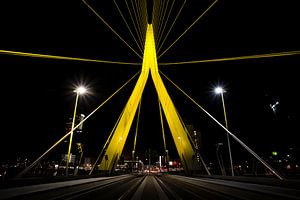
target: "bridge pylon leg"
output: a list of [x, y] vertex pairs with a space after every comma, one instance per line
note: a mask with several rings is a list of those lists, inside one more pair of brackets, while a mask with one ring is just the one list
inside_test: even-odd
[[186, 132], [174, 105], [161, 78], [159, 74], [153, 29], [152, 24], [148, 24], [147, 28], [145, 46], [142, 68], [142, 72], [130, 97], [124, 109], [124, 111], [116, 128], [105, 154], [107, 157], [102, 159], [100, 166], [100, 170], [113, 172], [121, 155], [137, 109], [150, 72], [160, 101], [170, 129], [179, 156], [185, 172], [187, 175], [191, 175], [193, 171], [197, 171], [201, 169], [195, 157], [195, 152], [193, 148]]

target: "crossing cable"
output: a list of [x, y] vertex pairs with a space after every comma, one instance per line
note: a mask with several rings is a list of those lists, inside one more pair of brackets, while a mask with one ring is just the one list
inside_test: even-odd
[[189, 64], [205, 63], [218, 62], [231, 61], [244, 60], [257, 59], [266, 58], [279, 57], [286, 56], [299, 55], [300, 53], [300, 51], [288, 51], [284, 52], [272, 53], [264, 54], [260, 54], [244, 56], [232, 57], [222, 58], [210, 59], [194, 61], [173, 62], [167, 63], [159, 63], [160, 66], [176, 65]]
[[153, 25], [154, 35], [155, 42], [157, 45], [158, 40], [157, 42], [158, 38], [157, 36], [158, 34], [158, 27], [160, 20], [161, 11], [163, 3], [161, 0], [157, 0], [156, 7], [156, 12], [152, 15], [155, 16], [155, 21], [153, 21]]
[[137, 3], [140, 1], [134, 0], [135, 7], [136, 11], [137, 18], [140, 26], [140, 28], [142, 35], [142, 40], [144, 44], [145, 42], [145, 32], [146, 34], [145, 30], [146, 32], [145, 28], [144, 19], [142, 16], [141, 12], [141, 8], [140, 3]]
[[137, 12], [138, 17], [140, 22], [142, 33], [142, 35], [144, 43], [145, 43], [146, 37], [146, 31], [148, 22], [147, 21], [145, 17], [146, 15], [145, 11], [142, 10], [142, 6], [140, 0], [135, 0], [135, 1]]
[[125, 109], [123, 109], [116, 122], [114, 126], [109, 135], [109, 136], [104, 145], [95, 162], [92, 167], [91, 171], [89, 173], [90, 176], [93, 172], [93, 171], [99, 160], [102, 156], [104, 151], [105, 151], [106, 148], [108, 143], [110, 142], [111, 137], [113, 134], [123, 114]]
[[[144, 17], [145, 29], [145, 39], [146, 37], [147, 27], [149, 23], [148, 12], [148, 8], [146, 0], [145, 2], [144, 0], [141, 6], [142, 6], [142, 12], [144, 13]], [[152, 16], [152, 13], [151, 14]]]
[[[146, 23], [147, 21], [146, 26], [146, 28], [147, 30], [148, 20], [149, 15], [148, 10], [147, 1], [142, 1], [145, 3], [143, 5], [144, 11], [146, 15]], [[151, 14], [152, 16], [152, 13]]]
[[141, 39], [141, 37], [139, 33], [133, 17], [132, 13], [128, 4], [127, 0], [124, 0], [129, 13], [130, 17], [136, 33], [138, 37], [140, 43], [143, 48], [143, 43]]
[[143, 40], [145, 43], [146, 31], [146, 30], [148, 22], [147, 22], [145, 10], [144, 10], [140, 1], [138, 0], [136, 0], [137, 7], [138, 13], [140, 20], [142, 28], [143, 33], [142, 37], [143, 35]]
[[142, 48], [138, 43], [135, 37], [132, 32], [131, 28], [129, 27], [128, 23], [123, 14], [116, 1], [117, 0], [113, 0], [116, 7], [126, 26], [135, 42], [142, 54], [143, 54], [143, 52]]
[[157, 59], [158, 59], [162, 56], [176, 43], [177, 43], [177, 41], [185, 35], [188, 31], [189, 30], [205, 15], [218, 1], [219, 0], [215, 0], [200, 16], [182, 33], [167, 49], [162, 53], [159, 55]]
[[109, 24], [100, 16], [98, 12], [97, 12], [84, 0], [81, 1], [98, 17], [112, 32], [122, 41], [135, 53], [138, 57], [142, 59], [142, 56], [138, 53], [123, 39]]
[[189, 99], [198, 107], [205, 113], [222, 128], [242, 146], [258, 160], [268, 169], [276, 176], [281, 180], [284, 180], [284, 178], [264, 160], [259, 156], [243, 142], [230, 131], [224, 126], [214, 117], [200, 105], [191, 97], [185, 92], [176, 84], [168, 77], [162, 72], [160, 71], [161, 74], [170, 82], [181, 92]]
[[183, 125], [183, 127], [188, 137], [194, 148], [195, 150], [196, 146], [196, 145], [193, 139], [192, 138], [192, 137], [189, 132], [182, 118], [181, 117], [181, 116], [178, 111], [176, 107], [176, 112], [179, 117], [180, 120], [182, 125]]
[[[157, 2], [158, 4], [157, 0], [153, 0], [153, 6], [152, 15], [152, 19], [151, 24], [152, 22], [154, 33], [154, 37], [155, 35], [156, 29], [155, 31], [156, 27], [155, 29], [156, 25], [156, 20], [157, 16], [156, 18], [157, 8]], [[156, 43], [156, 39], [154, 38], [155, 39], [155, 43]]]
[[[169, 4], [170, 0], [167, 0], [165, 6], [164, 10], [163, 11], [162, 19], [160, 20], [161, 22], [158, 29], [158, 34], [157, 36], [159, 40], [159, 38], [159, 36], [161, 32], [164, 25], [165, 23], [166, 25], [167, 21], [165, 19]], [[158, 45], [159, 43], [159, 42], [158, 40]]]
[[183, 4], [182, 4], [180, 9], [177, 14], [170, 28], [169, 29], [169, 30], [164, 38], [163, 42], [161, 43], [158, 49], [157, 53], [158, 55], [163, 45], [168, 37], [174, 26], [184, 7], [186, 3], [186, 0], [184, 0]]
[[164, 146], [164, 147], [165, 153], [167, 149], [166, 146], [165, 136], [164, 125], [162, 112], [161, 103], [159, 99], [158, 100], [160, 115], [161, 125], [163, 138]]
[[204, 167], [207, 174], [210, 175], [211, 175], [211, 174], [208, 168], [201, 155], [199, 151], [196, 147], [196, 145], [192, 137], [190, 132], [188, 130], [181, 116], [176, 108], [175, 107], [176, 111], [177, 115], [178, 115], [181, 122], [187, 135], [188, 135], [188, 137], [194, 148], [195, 149], [197, 149], [197, 152], [199, 156], [201, 162]]
[[171, 14], [176, 0], [173, 0], [172, 5], [171, 3], [171, 8], [170, 9], [167, 17], [166, 22], [163, 27], [161, 32], [158, 37], [158, 45], [160, 43], [162, 36], [165, 31], [166, 26], [168, 23], [170, 17], [170, 13]]
[[157, 0], [153, 0], [152, 16], [152, 24], [154, 28], [155, 26], [155, 21], [157, 9]]
[[[148, 19], [149, 15], [148, 14], [148, 10], [147, 1], [143, 1], [144, 3], [142, 5], [145, 15], [145, 16], [146, 27], [145, 27], [147, 30], [147, 26], [149, 22]], [[152, 13], [151, 14], [152, 16]]]
[[157, 1], [155, 0], [153, 0], [152, 15], [151, 23], [153, 27], [154, 35], [155, 38], [155, 33], [156, 21], [155, 23], [156, 19], [157, 5]]
[[[133, 151], [133, 156], [134, 154], [136, 149], [136, 143], [138, 131], [139, 124], [140, 114], [142, 101], [142, 97], [139, 104], [137, 119], [136, 127], [135, 132], [134, 142]], [[134, 155], [133, 157], [134, 160]]]
[[156, 40], [158, 42], [157, 40], [158, 38], [159, 29], [160, 25], [162, 22], [162, 18], [164, 11], [166, 0], [162, 0], [161, 2], [162, 2], [160, 5], [158, 16], [157, 24], [155, 25], [157, 25], [155, 29], [156, 31], [155, 33], [154, 31]]
[[130, 0], [133, 13], [133, 16], [136, 22], [138, 32], [139, 32], [142, 44], [144, 44], [143, 35], [141, 29], [140, 21], [137, 16], [136, 8], [135, 7], [135, 2], [134, 4], [133, 0]]
[[12, 55], [17, 56], [30, 57], [39, 58], [52, 59], [59, 60], [78, 61], [89, 62], [98, 63], [115, 64], [130, 65], [134, 65], [139, 66], [142, 64], [140, 63], [134, 63], [115, 61], [110, 61], [104, 60], [90, 59], [73, 57], [59, 56], [52, 55], [46, 54], [39, 54], [35, 53], [21, 52], [5, 50], [0, 50], [0, 54]]
[[144, 36], [142, 29], [141, 23], [141, 19], [139, 19], [136, 8], [136, 3], [133, 2], [133, 0], [131, 0], [131, 3], [134, 16], [135, 17], [138, 30], [141, 37], [142, 44], [143, 44], [145, 43]]
[[164, 0], [161, 2], [163, 2], [161, 6], [161, 9], [159, 13], [158, 18], [159, 19], [157, 25], [156, 29], [157, 31], [157, 35], [154, 36], [157, 37], [158, 40], [158, 34], [159, 36], [158, 32], [159, 34], [160, 27], [163, 21], [163, 14], [164, 16], [166, 2], [170, 1], [168, 0]]
[[155, 42], [157, 45], [158, 40], [157, 42], [158, 37], [157, 39], [158, 31], [158, 26], [160, 21], [160, 17], [163, 3], [162, 2], [161, 0], [158, 0], [156, 5], [157, 9], [156, 7], [156, 11], [157, 12], [153, 13], [153, 16], [155, 20], [154, 22], [153, 20], [153, 24], [154, 36]]
[[42, 159], [52, 150], [66, 138], [82, 124], [88, 119], [98, 110], [114, 96], [129, 83], [140, 73], [140, 70], [134, 75], [118, 89], [104, 101], [95, 109], [74, 127], [75, 128], [71, 130], [67, 133], [60, 139], [47, 150], [30, 165], [17, 175], [17, 177], [21, 177], [30, 170], [37, 164], [39, 163], [41, 159]]

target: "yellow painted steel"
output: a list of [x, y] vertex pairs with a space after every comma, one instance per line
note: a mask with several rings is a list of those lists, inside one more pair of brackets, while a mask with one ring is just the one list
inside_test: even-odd
[[162, 57], [176, 42], [177, 44], [177, 41], [185, 35], [198, 21], [204, 17], [202, 16], [205, 16], [208, 11], [219, 1], [217, 0], [216, 0], [200, 15], [183, 33], [167, 48], [166, 49], [166, 50], [158, 56], [158, 59]]
[[273, 53], [261, 54], [252, 55], [242, 56], [233, 57], [219, 58], [202, 60], [190, 61], [175, 62], [167, 63], [159, 63], [160, 66], [179, 65], [191, 64], [206, 63], [222, 62], [231, 61], [247, 60], [254, 59], [270, 58], [279, 57], [294, 56], [298, 56], [300, 55], [300, 51], [298, 50], [296, 51], [289, 51]]
[[147, 39], [150, 40], [151, 49], [149, 57], [151, 63], [150, 66], [151, 74], [158, 96], [169, 126], [176, 147], [180, 158], [186, 173], [192, 172], [200, 169], [198, 164], [195, 158], [195, 153], [190, 142], [188, 138], [187, 132], [186, 132], [174, 105], [161, 78], [159, 74], [156, 53], [154, 38], [153, 32], [152, 25], [148, 25], [147, 35]]
[[129, 132], [136, 112], [137, 108], [142, 96], [143, 91], [149, 75], [149, 59], [147, 59], [148, 52], [150, 49], [148, 39], [146, 36], [145, 48], [145, 52], [142, 67], [142, 71], [134, 89], [124, 109], [124, 111], [118, 124], [114, 132], [110, 142], [100, 164], [100, 170], [111, 172], [115, 167], [120, 157], [126, 141]]
[[76, 61], [85, 62], [100, 63], [113, 64], [130, 65], [134, 65], [139, 66], [142, 64], [140, 63], [132, 63], [126, 62], [112, 61], [104, 60], [92, 59], [82, 58], [72, 57], [60, 56], [45, 54], [41, 54], [25, 52], [12, 51], [6, 50], [0, 50], [0, 54], [3, 54], [15, 56], [29, 57], [33, 58], [37, 58], [52, 59], [57, 60]]
[[152, 24], [148, 24], [147, 29], [143, 62], [142, 67], [142, 72], [132, 93], [125, 107], [124, 112], [119, 122], [111, 140], [107, 148], [105, 155], [102, 160], [100, 166], [100, 170], [111, 172], [113, 171], [120, 157], [126, 141], [135, 114], [142, 96], [143, 91], [149, 75], [149, 71], [151, 71], [151, 76], [154, 82], [155, 87], [169, 126], [180, 158], [186, 173], [188, 173], [199, 169], [199, 165], [196, 160], [194, 155], [194, 151], [188, 137], [187, 133], [184, 128], [183, 124], [169, 95], [159, 74], [156, 53], [155, 42]]
[[167, 149], [166, 144], [165, 135], [164, 126], [162, 112], [161, 104], [162, 103], [158, 102], [159, 106], [160, 116], [161, 123], [162, 133], [163, 139], [164, 147], [165, 153]]
[[109, 25], [92, 6], [84, 0], [81, 1], [97, 16], [97, 18], [101, 20], [115, 35], [124, 43], [140, 58], [142, 58], [142, 56], [138, 53], [119, 35], [121, 34], [119, 34], [112, 28], [113, 27]]

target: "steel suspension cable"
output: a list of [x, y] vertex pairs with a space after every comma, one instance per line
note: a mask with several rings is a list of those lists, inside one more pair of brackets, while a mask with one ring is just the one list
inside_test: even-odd
[[[183, 125], [185, 131], [188, 136], [188, 138], [193, 147], [194, 152], [196, 148], [196, 145], [185, 124], [181, 116], [176, 108], [175, 107], [176, 111], [176, 112], [182, 125]], [[197, 152], [198, 154], [201, 162], [205, 170], [208, 175], [212, 175], [211, 174], [203, 158], [202, 157], [201, 153], [198, 150]]]
[[[160, 20], [161, 22], [158, 28], [158, 35], [156, 36], [159, 40], [159, 36], [162, 30], [162, 27], [165, 26], [163, 25], [167, 23], [167, 21], [165, 21], [165, 18], [169, 4], [170, 0], [167, 0], [163, 10], [163, 12], [161, 20]], [[159, 42], [158, 40], [158, 44], [159, 46]]]
[[127, 1], [128, 0], [124, 0], [128, 11], [133, 25], [134, 27], [134, 29], [137, 35], [141, 46], [145, 45], [143, 43], [140, 35], [136, 25], [135, 22], [135, 21], [132, 14], [131, 10]]
[[159, 12], [158, 17], [157, 25], [155, 29], [156, 30], [155, 34], [155, 38], [158, 38], [156, 39], [155, 39], [158, 43], [157, 39], [158, 41], [159, 27], [161, 26], [162, 20], [163, 15], [166, 2], [166, 0], [162, 0], [162, 3], [161, 3]]
[[124, 112], [124, 108], [123, 110], [119, 116], [112, 130], [109, 135], [109, 136], [104, 145], [95, 162], [92, 167], [91, 172], [90, 170], [89, 175], [91, 175], [93, 173], [94, 169], [102, 155], [110, 140], [113, 133], [116, 128], [116, 127], [120, 120]]
[[154, 31], [154, 36], [155, 34], [156, 20], [157, 6], [157, 1], [155, 0], [153, 0], [152, 15], [151, 23], [153, 27]]
[[300, 51], [289, 51], [285, 52], [272, 53], [264, 54], [260, 54], [245, 56], [232, 57], [224, 58], [208, 59], [204, 60], [192, 61], [176, 62], [164, 63], [159, 63], [160, 66], [176, 65], [189, 64], [205, 63], [218, 62], [232, 61], [243, 60], [257, 59], [266, 58], [278, 57], [287, 56], [300, 55]]
[[87, 62], [100, 63], [113, 64], [132, 65], [139, 66], [142, 64], [140, 63], [134, 63], [126, 62], [112, 61], [102, 60], [92, 59], [80, 58], [72, 57], [60, 56], [45, 54], [41, 54], [25, 52], [21, 52], [5, 50], [0, 50], [0, 54], [12, 55], [16, 56], [29, 57], [39, 58], [52, 59], [59, 60], [78, 61]]
[[[134, 154], [136, 149], [136, 143], [138, 131], [139, 124], [140, 114], [141, 108], [142, 100], [141, 98], [139, 105], [137, 117], [137, 120], [135, 132], [134, 142], [133, 151], [133, 156]], [[134, 160], [134, 155], [133, 157]]]
[[170, 9], [167, 17], [166, 22], [163, 27], [161, 32], [158, 37], [158, 47], [159, 45], [159, 44], [163, 35], [165, 31], [165, 29], [168, 23], [170, 17], [170, 13], [171, 14], [176, 0], [173, 0], [172, 5], [171, 3], [171, 8]]
[[234, 139], [251, 154], [259, 161], [268, 169], [277, 177], [281, 180], [285, 179], [284, 178], [264, 160], [259, 156], [250, 148], [243, 142], [230, 131], [224, 126], [215, 118], [207, 111], [200, 105], [191, 97], [185, 92], [176, 84], [167, 76], [162, 72], [160, 71], [161, 74], [171, 83], [181, 92], [189, 99], [206, 114], [222, 128]]
[[140, 16], [140, 20], [142, 20], [141, 22], [143, 33], [143, 37], [145, 43], [146, 36], [146, 32], [148, 21], [146, 16], [147, 16], [146, 10], [145, 10], [143, 6], [139, 0], [135, 0], [139, 3], [137, 3], [138, 5], [138, 12]]
[[142, 56], [138, 53], [123, 39], [109, 24], [100, 16], [98, 12], [97, 12], [84, 0], [81, 1], [98, 17], [112, 32], [123, 42], [135, 53], [138, 57], [142, 59]]
[[196, 145], [187, 128], [177, 109], [176, 110], [176, 111], [178, 115], [181, 122], [182, 123], [186, 133], [187, 133], [188, 137], [194, 148], [195, 149], [197, 149], [197, 152], [199, 156], [201, 162], [204, 167], [205, 170], [208, 175], [212, 175], [211, 174], [201, 154], [196, 147]]
[[39, 163], [41, 159], [42, 159], [67, 137], [71, 134], [71, 132], [76, 130], [80, 125], [88, 119], [98, 110], [114, 96], [130, 82], [141, 72], [139, 71], [134, 75], [118, 89], [103, 102], [86, 117], [77, 124], [72, 130], [67, 133], [60, 139], [47, 150], [30, 165], [17, 175], [17, 177], [21, 177], [30, 170], [38, 163]]
[[134, 14], [134, 18], [135, 17], [138, 30], [141, 37], [142, 44], [143, 44], [145, 43], [144, 38], [145, 35], [143, 33], [141, 23], [141, 19], [139, 19], [136, 7], [136, 4], [132, 1], [134, 0], [131, 0], [132, 9]]
[[138, 43], [134, 35], [133, 34], [132, 30], [131, 29], [128, 24], [128, 23], [123, 14], [116, 1], [117, 0], [113, 0], [116, 7], [126, 26], [135, 42], [142, 54], [143, 54], [143, 52], [142, 48]]
[[158, 37], [157, 39], [158, 32], [158, 28], [160, 21], [160, 17], [163, 4], [163, 1], [159, 0], [157, 3], [157, 8], [155, 13], [153, 13], [153, 14], [155, 21], [153, 21], [153, 26], [154, 36], [155, 42], [157, 45], [158, 40], [157, 42]]
[[167, 149], [166, 147], [166, 143], [165, 136], [164, 125], [162, 112], [161, 103], [158, 98], [159, 109], [160, 113], [160, 118], [162, 131], [164, 146], [165, 153]]
[[193, 141], [192, 137], [189, 132], [182, 118], [177, 109], [176, 108], [176, 112], [179, 117], [179, 118], [181, 122], [188, 137], [191, 143], [194, 148], [194, 150], [196, 146], [194, 140]]
[[158, 48], [157, 53], [158, 55], [160, 51], [163, 46], [163, 45], [168, 37], [170, 33], [173, 29], [174, 26], [177, 21], [177, 20], [181, 13], [186, 3], [186, 0], [184, 0], [183, 4], [182, 4], [180, 9], [177, 14], [170, 28], [169, 29], [169, 30], [164, 38], [164, 39], [160, 46]]
[[183, 37], [198, 21], [214, 6], [218, 1], [219, 0], [215, 0], [200, 16], [182, 33], [168, 48], [159, 55], [157, 59], [158, 59], [166, 53], [173, 45], [177, 43], [177, 41]]
[[145, 43], [145, 37], [146, 33], [145, 24], [144, 18], [142, 14], [141, 9], [140, 1], [134, 0], [136, 2], [134, 2], [136, 10], [137, 17], [141, 28], [142, 38], [143, 43]]

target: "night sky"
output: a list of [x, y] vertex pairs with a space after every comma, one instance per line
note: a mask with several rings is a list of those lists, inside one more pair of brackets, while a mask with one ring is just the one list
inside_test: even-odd
[[[88, 114], [139, 70], [139, 66], [132, 66], [19, 57], [0, 54], [1, 84], [1, 132], [0, 161], [23, 156], [37, 157], [57, 140], [64, 135], [67, 121], [72, 115], [75, 100], [74, 87], [79, 84], [86, 84], [91, 94], [79, 99], [78, 112]], [[161, 66], [160, 69], [213, 115], [223, 123], [221, 98], [213, 94], [214, 86], [223, 85], [227, 91], [224, 95], [228, 115], [229, 129], [260, 155], [279, 149], [284, 150], [291, 147], [299, 149], [299, 107], [298, 88], [300, 56], [286, 57], [187, 65]], [[294, 0], [277, 1], [267, 0], [220, 1], [171, 49], [158, 62], [166, 62], [187, 61], [299, 50], [300, 46], [299, 36], [300, 32], [298, 28], [300, 15]], [[0, 5], [0, 49], [65, 56], [141, 63], [142, 61], [97, 19], [80, 0], [23, 1], [11, 0], [1, 0]], [[92, 118], [85, 123], [82, 140], [86, 145], [86, 155], [96, 157], [126, 102], [134, 86], [134, 82], [133, 81]], [[225, 141], [225, 133], [167, 81], [163, 78], [171, 97], [186, 124], [193, 124], [196, 130], [201, 132], [204, 155], [208, 157], [215, 154], [215, 143]], [[148, 147], [159, 152], [163, 149], [157, 98], [152, 80], [150, 78], [144, 91], [140, 121], [140, 132], [138, 137], [137, 150], [143, 153]], [[187, 5], [166, 44], [171, 44], [205, 9], [212, 1], [195, 1], [187, 1]], [[134, 47], [134, 43], [114, 7], [113, 2], [89, 1], [111, 26]], [[135, 119], [125, 150], [130, 152], [132, 148], [132, 140], [135, 124]], [[174, 149], [168, 128], [166, 128], [169, 149]], [[232, 156], [238, 156], [240, 150], [239, 145], [233, 142], [235, 152]], [[269, 106], [279, 101], [276, 114]], [[65, 153], [63, 148], [58, 148], [56, 154]], [[178, 1], [177, 10], [182, 1]], [[176, 16], [173, 12], [171, 18]]]

